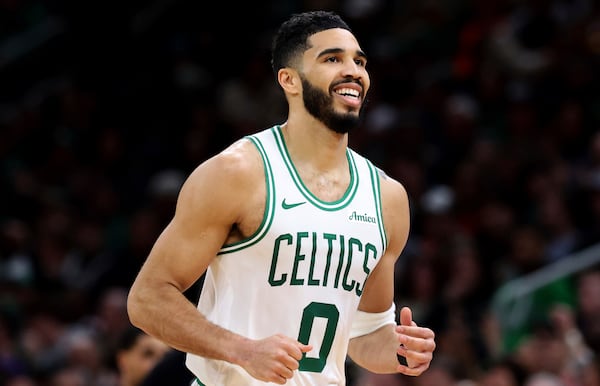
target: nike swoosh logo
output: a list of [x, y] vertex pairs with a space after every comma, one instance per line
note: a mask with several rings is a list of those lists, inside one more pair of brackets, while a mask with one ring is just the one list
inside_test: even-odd
[[286, 200], [285, 197], [281, 204], [283, 209], [289, 209], [302, 205], [306, 203], [306, 201], [296, 203], [292, 203], [290, 204], [286, 203]]

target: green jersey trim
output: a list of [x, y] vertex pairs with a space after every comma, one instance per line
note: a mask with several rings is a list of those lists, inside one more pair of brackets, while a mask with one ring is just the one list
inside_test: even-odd
[[313, 195], [311, 191], [305, 186], [298, 173], [292, 161], [287, 148], [281, 131], [281, 127], [278, 125], [271, 128], [281, 155], [292, 179], [299, 190], [306, 199], [315, 206], [320, 209], [328, 211], [334, 211], [342, 209], [349, 205], [352, 201], [357, 191], [359, 182], [358, 174], [354, 158], [351, 151], [347, 148], [346, 155], [349, 164], [350, 180], [349, 186], [343, 196], [338, 200], [331, 202], [324, 201]]
[[275, 208], [275, 189], [273, 172], [264, 148], [259, 139], [254, 136], [246, 136], [257, 148], [262, 158], [265, 175], [266, 191], [265, 212], [261, 223], [255, 233], [246, 239], [233, 243], [224, 245], [217, 254], [218, 255], [235, 252], [253, 245], [260, 241], [265, 236], [273, 221]]
[[378, 225], [380, 233], [382, 243], [383, 251], [385, 251], [387, 247], [387, 236], [384, 225], [383, 220], [383, 215], [381, 195], [381, 191], [379, 175], [378, 170], [368, 159], [367, 164], [369, 168], [374, 195], [376, 211], [376, 213], [378, 220]]

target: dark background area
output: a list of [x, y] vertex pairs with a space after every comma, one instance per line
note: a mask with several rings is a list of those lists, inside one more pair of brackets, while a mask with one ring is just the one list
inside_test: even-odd
[[[0, 0], [0, 381], [9, 384], [19, 377], [37, 385], [59, 385], [65, 372], [83, 379], [83, 385], [112, 385], [117, 372], [111, 364], [116, 339], [128, 323], [124, 307], [127, 290], [163, 226], [170, 220], [180, 183], [196, 166], [242, 136], [284, 121], [287, 107], [269, 67], [269, 47], [276, 27], [293, 12], [311, 9], [335, 9], [348, 21], [368, 55], [372, 83], [364, 127], [350, 135], [350, 145], [404, 184], [411, 200], [412, 224], [409, 242], [398, 263], [397, 305], [412, 305], [416, 322], [435, 329], [438, 341], [433, 377], [442, 372], [445, 378], [388, 379], [400, 385], [458, 385], [460, 381], [487, 386], [495, 365], [517, 362], [526, 376], [546, 371], [567, 380], [573, 371], [565, 332], [578, 330], [592, 354], [600, 351], [600, 278], [597, 263], [548, 281], [533, 293], [534, 304], [518, 325], [507, 326], [493, 308], [493, 297], [502, 286], [587, 251], [600, 241], [600, 7], [597, 0], [394, 1], [387, 0], [220, 2], [209, 3], [180, 0], [134, 1], [62, 1]], [[350, 384], [375, 385], [374, 380], [349, 367]], [[560, 327], [554, 312], [559, 304], [568, 306], [567, 327]], [[540, 350], [551, 337], [563, 345]], [[531, 359], [531, 348], [549, 355]], [[196, 286], [188, 294], [194, 302], [200, 287]], [[578, 379], [574, 385], [595, 386]]]

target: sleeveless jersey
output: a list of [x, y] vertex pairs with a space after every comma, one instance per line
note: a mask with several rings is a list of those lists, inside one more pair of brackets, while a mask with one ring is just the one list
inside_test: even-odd
[[[264, 164], [266, 190], [265, 213], [259, 229], [250, 237], [234, 244], [224, 245], [207, 270], [197, 308], [212, 322], [249, 338], [260, 339], [279, 333], [313, 346], [313, 350], [304, 354], [298, 369], [286, 385], [291, 386], [346, 385], [344, 368], [351, 325], [366, 281], [386, 248], [386, 237], [383, 226], [378, 174], [376, 168], [366, 159], [347, 148], [350, 182], [343, 197], [333, 202], [322, 201], [310, 192], [303, 183], [288, 154], [280, 126], [275, 126], [247, 137], [258, 149]], [[252, 378], [243, 368], [224, 361], [214, 360], [187, 354], [186, 365], [197, 376], [197, 385], [214, 386], [253, 386], [268, 384]]]

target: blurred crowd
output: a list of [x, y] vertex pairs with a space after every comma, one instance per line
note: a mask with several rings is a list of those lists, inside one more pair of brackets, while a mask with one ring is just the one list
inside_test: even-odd
[[[600, 243], [600, 3], [594, 0], [443, 0], [411, 1], [373, 0], [274, 1], [208, 4], [181, 0], [83, 2], [14, 0], [0, 3], [0, 386], [125, 386], [117, 360], [121, 340], [130, 327], [125, 308], [128, 289], [162, 227], [169, 221], [181, 182], [200, 163], [241, 136], [285, 120], [286, 104], [269, 68], [269, 42], [278, 24], [292, 12], [316, 8], [336, 10], [349, 22], [368, 56], [372, 83], [364, 126], [350, 135], [350, 145], [404, 184], [409, 194], [412, 214], [410, 238], [397, 267], [397, 305], [411, 305], [416, 322], [433, 328], [438, 343], [431, 369], [419, 378], [366, 374], [348, 362], [348, 386], [600, 386], [600, 263], [546, 283], [535, 295], [532, 310], [525, 322], [508, 332], [490, 306], [498, 288]], [[188, 292], [191, 300], [196, 301], [202, 280]]]

